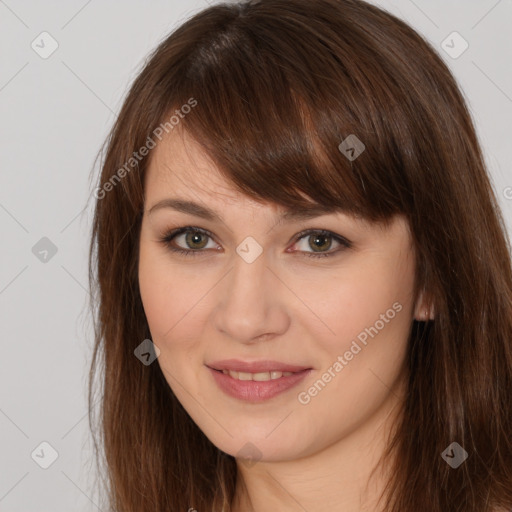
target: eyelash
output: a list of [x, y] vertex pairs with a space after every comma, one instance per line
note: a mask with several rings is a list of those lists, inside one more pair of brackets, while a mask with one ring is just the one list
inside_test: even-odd
[[[197, 256], [205, 251], [201, 249], [193, 250], [188, 250], [173, 246], [172, 242], [178, 235], [189, 232], [197, 232], [200, 234], [205, 235], [212, 239], [214, 238], [212, 233], [208, 230], [192, 226], [186, 226], [172, 230], [164, 235], [159, 240], [166, 248], [173, 252], [186, 256]], [[320, 229], [308, 229], [297, 234], [294, 244], [306, 236], [315, 234], [331, 238], [340, 243], [342, 247], [333, 251], [322, 253], [320, 253], [297, 251], [306, 256], [315, 258], [331, 257], [342, 251], [344, 247], [347, 249], [352, 247], [352, 243], [344, 238], [329, 231]]]

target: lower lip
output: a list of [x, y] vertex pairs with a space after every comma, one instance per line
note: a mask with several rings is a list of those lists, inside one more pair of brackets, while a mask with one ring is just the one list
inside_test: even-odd
[[208, 368], [212, 374], [217, 384], [222, 391], [232, 397], [246, 401], [255, 402], [261, 402], [274, 397], [286, 391], [299, 384], [312, 370], [309, 369], [301, 371], [289, 376], [283, 376], [277, 379], [266, 381], [245, 381], [232, 378], [229, 374], [224, 374], [223, 372]]

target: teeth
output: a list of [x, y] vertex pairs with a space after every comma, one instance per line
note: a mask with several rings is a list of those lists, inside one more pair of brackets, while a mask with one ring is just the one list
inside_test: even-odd
[[245, 381], [253, 380], [254, 381], [266, 381], [278, 379], [284, 376], [288, 376], [293, 375], [293, 372], [287, 372], [275, 371], [256, 373], [240, 372], [225, 370], [223, 370], [223, 373], [235, 379]]

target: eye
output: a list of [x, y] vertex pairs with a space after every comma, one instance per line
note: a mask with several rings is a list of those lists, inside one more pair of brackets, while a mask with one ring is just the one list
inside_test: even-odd
[[[207, 245], [207, 239], [213, 237], [212, 233], [203, 229], [191, 226], [184, 227], [175, 229], [164, 235], [160, 240], [168, 249], [174, 252], [188, 256], [194, 256], [200, 253]], [[185, 247], [189, 247], [192, 249], [183, 248], [179, 246], [177, 248], [173, 242], [181, 238], [184, 237]]]
[[[315, 258], [332, 256], [346, 248], [352, 247], [351, 242], [341, 236], [326, 230], [316, 229], [308, 229], [298, 234], [293, 245], [294, 248], [303, 238], [305, 243], [303, 248], [297, 252], [306, 256]], [[208, 239], [213, 239], [213, 234], [209, 231], [201, 228], [190, 226], [180, 227], [165, 234], [160, 238], [160, 242], [166, 247], [173, 252], [188, 256], [195, 256], [205, 252], [202, 250], [208, 248]], [[183, 242], [186, 246], [176, 246], [176, 241], [183, 237]], [[333, 241], [339, 245], [338, 249], [332, 250], [328, 250], [333, 246]], [[217, 250], [216, 246], [209, 248]], [[307, 249], [312, 249], [312, 252], [308, 252]]]
[[[304, 252], [304, 255], [310, 257], [329, 257], [338, 253], [344, 249], [352, 247], [351, 242], [341, 236], [326, 230], [310, 229], [302, 232], [297, 235], [297, 242], [295, 242], [294, 246], [303, 239], [305, 243], [301, 252]], [[340, 246], [338, 249], [329, 251], [333, 244], [333, 240]], [[312, 249], [313, 252], [308, 252], [304, 249]]]

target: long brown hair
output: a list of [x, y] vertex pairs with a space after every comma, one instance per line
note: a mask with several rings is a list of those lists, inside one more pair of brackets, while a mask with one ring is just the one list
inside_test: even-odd
[[[237, 477], [236, 460], [213, 445], [187, 414], [172, 392], [158, 364], [144, 365], [133, 353], [143, 340], [151, 338], [138, 289], [138, 247], [144, 201], [143, 177], [161, 133], [174, 130], [175, 121], [199, 142], [221, 171], [239, 190], [255, 199], [292, 207], [318, 202], [381, 223], [400, 213], [408, 218], [417, 255], [416, 296], [423, 291], [434, 305], [435, 321], [412, 323], [407, 355], [408, 389], [403, 415], [386, 455], [397, 457], [385, 495], [389, 512], [487, 512], [512, 505], [512, 274], [509, 242], [466, 103], [451, 73], [432, 47], [405, 23], [390, 14], [360, 0], [265, 0], [215, 5], [200, 12], [179, 27], [154, 50], [130, 89], [107, 142], [96, 198], [89, 259], [89, 274], [95, 323], [95, 344], [89, 384], [90, 425], [104, 454], [109, 509], [126, 512], [230, 510]], [[454, 441], [470, 456], [455, 470], [440, 455]], [[338, 147], [348, 136], [356, 136], [366, 147], [356, 159], [348, 158]], [[94, 418], [94, 379], [101, 362], [100, 419]]]

